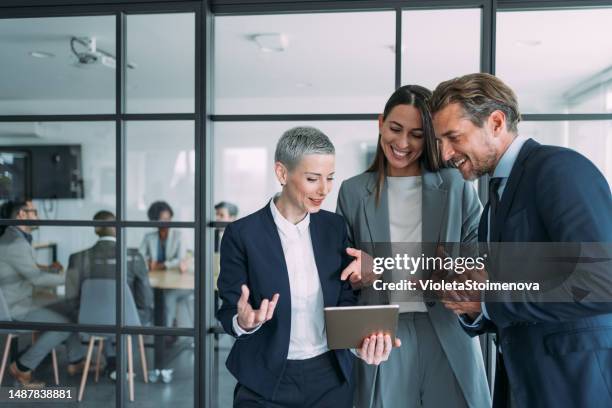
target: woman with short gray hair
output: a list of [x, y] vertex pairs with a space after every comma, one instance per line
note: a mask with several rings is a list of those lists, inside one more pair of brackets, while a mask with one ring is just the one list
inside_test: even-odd
[[[285, 132], [277, 143], [274, 170], [282, 190], [260, 210], [231, 224], [226, 228], [221, 245], [221, 264], [218, 287], [222, 304], [217, 315], [227, 333], [237, 338], [227, 361], [227, 367], [238, 381], [234, 394], [234, 407], [352, 407], [352, 356], [349, 350], [329, 350], [326, 338], [323, 308], [329, 306], [348, 306], [356, 304], [356, 295], [349, 284], [340, 280], [340, 273], [351, 261], [346, 254], [348, 240], [343, 218], [320, 208], [332, 186], [335, 169], [335, 149], [328, 137], [319, 130], [311, 127], [296, 127]], [[358, 354], [367, 361], [376, 365], [387, 359], [392, 347], [390, 336], [368, 336]]]

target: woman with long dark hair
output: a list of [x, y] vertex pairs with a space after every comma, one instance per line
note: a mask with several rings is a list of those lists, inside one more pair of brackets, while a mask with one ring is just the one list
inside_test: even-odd
[[[344, 271], [342, 276], [361, 289], [360, 304], [400, 304], [398, 334], [404, 345], [391, 355], [388, 361], [376, 368], [357, 363], [356, 407], [488, 407], [491, 403], [481, 352], [477, 339], [470, 338], [461, 328], [455, 315], [437, 302], [425, 299], [420, 292], [376, 290], [372, 286], [375, 276], [361, 270], [361, 256], [389, 256], [394, 253], [409, 252], [418, 256], [442, 242], [467, 243], [476, 242], [481, 206], [473, 185], [465, 181], [456, 169], [445, 168], [438, 151], [428, 104], [431, 92], [422, 86], [405, 85], [392, 94], [379, 118], [379, 134], [376, 154], [373, 162], [366, 172], [342, 182], [336, 211], [346, 219], [351, 247], [346, 251], [357, 258]], [[424, 271], [418, 270], [413, 274], [400, 270], [385, 271], [381, 280], [398, 282], [404, 279], [425, 279]]]

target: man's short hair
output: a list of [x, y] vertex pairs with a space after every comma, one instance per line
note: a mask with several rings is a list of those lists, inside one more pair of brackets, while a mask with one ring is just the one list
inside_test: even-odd
[[159, 221], [162, 212], [167, 211], [170, 213], [171, 217], [174, 216], [174, 212], [168, 203], [164, 201], [157, 201], [152, 203], [148, 210], [147, 214], [150, 221]]
[[238, 206], [232, 203], [224, 201], [221, 201], [214, 206], [214, 209], [217, 210], [225, 208], [228, 210], [228, 214], [232, 217], [236, 217], [238, 214]]
[[21, 210], [27, 207], [29, 200], [9, 200], [2, 204], [0, 208], [0, 218], [7, 219], [15, 219]]
[[492, 112], [499, 110], [505, 114], [508, 131], [516, 134], [520, 116], [518, 101], [514, 91], [498, 78], [490, 74], [484, 73], [474, 73], [442, 82], [435, 88], [430, 102], [432, 115], [453, 103], [458, 103], [463, 109], [467, 118], [478, 127], [482, 127]]
[[316, 154], [335, 154], [335, 149], [329, 138], [320, 130], [313, 127], [295, 127], [286, 131], [282, 136], [277, 143], [275, 153], [275, 161], [283, 164], [290, 170], [295, 168], [305, 155]]
[[[111, 211], [101, 210], [96, 213], [93, 218], [94, 221], [115, 221], [116, 219], [115, 215]], [[114, 236], [116, 235], [114, 227], [104, 226], [95, 226], [95, 232], [98, 236], [102, 237], [107, 236]]]

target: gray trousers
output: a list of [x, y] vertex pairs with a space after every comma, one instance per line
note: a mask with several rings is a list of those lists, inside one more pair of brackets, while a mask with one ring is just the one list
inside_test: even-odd
[[428, 313], [401, 313], [399, 321], [397, 336], [402, 340], [402, 347], [393, 349], [388, 360], [377, 367], [369, 366], [358, 360], [355, 370], [357, 378], [355, 397], [355, 408], [456, 408], [467, 407], [467, 403], [429, 319]]
[[[35, 369], [46, 356], [57, 346], [66, 341], [69, 362], [74, 362], [83, 358], [86, 351], [85, 347], [81, 343], [77, 332], [54, 332], [46, 331], [41, 333], [36, 342], [19, 358], [19, 362], [23, 365], [31, 369]], [[67, 317], [55, 311], [49, 309], [41, 308], [31, 310], [25, 315], [16, 320], [27, 322], [64, 323], [71, 322]]]
[[[193, 306], [191, 300], [193, 298], [194, 290], [190, 289], [169, 289], [163, 291], [164, 301], [164, 306], [166, 322], [166, 326], [173, 327], [174, 320], [177, 319], [177, 327], [193, 327], [194, 324], [193, 319]], [[182, 306], [181, 314], [177, 314], [178, 305]]]

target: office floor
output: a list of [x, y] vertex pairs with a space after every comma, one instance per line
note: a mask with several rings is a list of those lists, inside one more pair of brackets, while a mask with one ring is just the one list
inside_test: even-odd
[[[194, 352], [191, 338], [179, 338], [177, 342], [167, 349], [167, 367], [174, 369], [173, 380], [170, 384], [165, 384], [160, 381], [147, 384], [143, 383], [140, 359], [137, 352], [134, 353], [134, 371], [136, 375], [134, 383], [135, 399], [132, 403], [126, 402], [126, 406], [137, 408], [148, 408], [154, 406], [162, 407], [171, 406], [175, 408], [192, 408], [194, 404], [194, 386], [193, 382]], [[63, 407], [108, 408], [115, 407], [115, 383], [105, 376], [101, 376], [98, 383], [94, 383], [94, 376], [92, 372], [88, 378], [83, 401], [79, 403], [56, 403], [45, 402], [44, 406], [49, 407], [59, 406]], [[66, 371], [65, 347], [58, 347], [58, 351], [60, 385], [64, 387], [73, 387], [78, 391], [81, 375], [70, 377]], [[46, 358], [35, 371], [35, 377], [52, 385], [53, 377], [50, 358]], [[22, 408], [30, 405], [19, 402], [14, 403], [2, 402], [2, 408]], [[3, 382], [3, 388], [13, 386], [13, 379], [6, 371]], [[147, 360], [152, 366], [153, 352], [151, 347], [147, 347]], [[145, 343], [152, 344], [152, 338], [145, 339]], [[4, 344], [5, 336], [1, 336], [0, 343]], [[231, 406], [231, 398], [230, 405], [219, 405], [220, 407]], [[126, 385], [126, 400], [127, 398], [127, 383]]]

